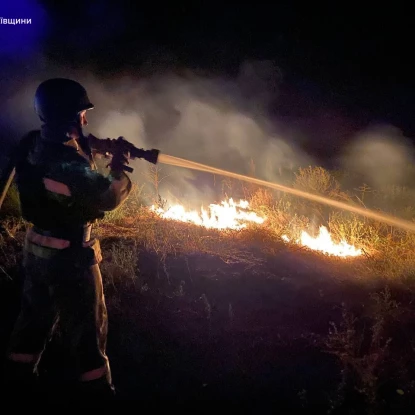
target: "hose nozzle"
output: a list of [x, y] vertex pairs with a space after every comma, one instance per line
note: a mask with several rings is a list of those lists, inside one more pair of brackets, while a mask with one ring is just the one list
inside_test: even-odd
[[131, 147], [129, 150], [131, 159], [137, 158], [141, 158], [151, 163], [156, 164], [157, 164], [158, 158], [160, 151], [157, 149], [145, 150], [135, 147]]

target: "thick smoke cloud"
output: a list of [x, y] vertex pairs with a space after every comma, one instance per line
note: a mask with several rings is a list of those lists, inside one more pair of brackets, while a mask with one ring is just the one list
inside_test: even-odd
[[[138, 73], [120, 77], [105, 78], [93, 73], [60, 67], [44, 58], [36, 58], [36, 66], [31, 73], [11, 82], [15, 87], [9, 88], [1, 122], [8, 125], [2, 130], [13, 130], [9, 137], [19, 137], [27, 131], [39, 126], [33, 107], [33, 98], [37, 85], [46, 78], [60, 76], [75, 79], [84, 84], [96, 108], [88, 113], [89, 124], [85, 130], [101, 138], [123, 136], [140, 148], [158, 148], [164, 153], [239, 173], [252, 175], [252, 161], [255, 166], [255, 176], [275, 182], [281, 181], [281, 171], [294, 171], [300, 166], [320, 164], [304, 152], [297, 143], [303, 144], [306, 133], [273, 117], [269, 110], [270, 103], [277, 98], [280, 73], [271, 62], [246, 62], [242, 65], [238, 76], [233, 78], [217, 77], [202, 77], [190, 72], [180, 75], [170, 72], [143, 78]], [[406, 166], [414, 162], [410, 145], [397, 128], [389, 126], [378, 126], [359, 133], [345, 149], [340, 159], [341, 168], [356, 173], [360, 183], [365, 182], [377, 187], [404, 183]], [[173, 167], [161, 165], [159, 194], [173, 204], [177, 200], [196, 206], [218, 200], [218, 192], [222, 178]], [[148, 175], [151, 165], [144, 161], [133, 161], [134, 179], [139, 182], [148, 181]], [[152, 194], [151, 185], [146, 184], [147, 194]]]
[[[5, 113], [6, 119], [19, 121], [13, 127], [17, 137], [30, 129], [39, 127], [33, 108], [33, 98], [37, 85], [44, 79], [57, 76], [68, 77], [78, 80], [87, 88], [90, 98], [97, 108], [88, 113], [89, 124], [85, 130], [101, 138], [122, 136], [142, 148], [158, 148], [164, 153], [244, 174], [252, 174], [252, 160], [255, 165], [255, 176], [278, 182], [282, 169], [290, 169], [313, 162], [295, 146], [295, 133], [284, 131], [282, 126], [270, 118], [267, 108], [276, 95], [279, 77], [278, 69], [269, 62], [247, 62], [242, 65], [239, 76], [232, 79], [200, 77], [190, 73], [179, 75], [171, 73], [144, 78], [138, 76], [104, 79], [90, 73], [77, 72], [46, 63], [42, 58], [34, 76], [26, 78], [8, 99]], [[172, 201], [176, 197], [183, 201], [208, 203], [216, 199], [212, 186], [214, 177], [167, 166], [161, 166], [160, 177], [168, 176], [160, 184], [159, 190], [162, 197]], [[135, 168], [134, 178], [139, 181], [142, 177], [141, 171], [148, 172], [150, 165], [143, 161], [132, 162]]]
[[[158, 148], [164, 153], [244, 174], [251, 174], [251, 159], [255, 165], [255, 174], [259, 177], [275, 181], [279, 176], [280, 169], [289, 169], [310, 160], [293, 146], [294, 137], [283, 136], [278, 132], [276, 124], [271, 123], [266, 111], [270, 96], [268, 79], [258, 79], [266, 68], [270, 74], [272, 68], [270, 64], [262, 62], [258, 65], [262, 73], [254, 73], [255, 63], [249, 63], [251, 78], [243, 71], [242, 76], [235, 79], [211, 78], [202, 78], [194, 76], [181, 77], [172, 74], [139, 81], [130, 79], [115, 82], [106, 89], [102, 89], [100, 85], [93, 84], [91, 91], [103, 107], [99, 110], [103, 117], [98, 116], [97, 131], [100, 136], [112, 136], [123, 135], [139, 147]], [[195, 174], [181, 169], [162, 166], [162, 175], [169, 176], [161, 186], [161, 191], [164, 195], [172, 185], [183, 200], [212, 201], [211, 183], [206, 183], [207, 178], [199, 174], [197, 181]], [[251, 82], [256, 86], [252, 90]]]
[[342, 158], [342, 164], [344, 170], [353, 172], [358, 175], [362, 183], [367, 183], [377, 189], [381, 189], [386, 187], [395, 185], [400, 186], [413, 186], [413, 184], [408, 182], [409, 177], [408, 172], [414, 164], [415, 158], [414, 150], [413, 146], [408, 139], [404, 137], [399, 129], [388, 125], [377, 125], [359, 133], [348, 147], [345, 152]]

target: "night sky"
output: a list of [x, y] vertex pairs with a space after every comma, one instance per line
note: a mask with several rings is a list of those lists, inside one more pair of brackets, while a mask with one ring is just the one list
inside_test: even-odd
[[[11, 39], [10, 33], [22, 28], [1, 26], [1, 39], [2, 65], [24, 65], [26, 72], [31, 70], [26, 55], [35, 47], [52, 61], [75, 68], [86, 68], [96, 73], [113, 75], [134, 72], [147, 61], [146, 71], [150, 73], [166, 69], [187, 67], [203, 74], [235, 75], [245, 60], [271, 60], [280, 68], [282, 80], [278, 97], [270, 110], [280, 117], [312, 117], [314, 113], [327, 118], [333, 117], [347, 120], [345, 133], [363, 128], [372, 123], [391, 123], [409, 137], [415, 136], [414, 103], [413, 25], [410, 21], [410, 11], [389, 4], [383, 8], [379, 5], [369, 10], [341, 7], [319, 10], [298, 5], [285, 6], [249, 2], [245, 5], [222, 5], [211, 2], [182, 6], [148, 2], [104, 1], [75, 2], [71, 1], [39, 1], [37, 6], [30, 0], [17, 0], [12, 7], [18, 7], [19, 13], [1, 8], [3, 17], [33, 16], [34, 24], [19, 35], [22, 39]], [[8, 71], [2, 70], [3, 82], [7, 82]]]

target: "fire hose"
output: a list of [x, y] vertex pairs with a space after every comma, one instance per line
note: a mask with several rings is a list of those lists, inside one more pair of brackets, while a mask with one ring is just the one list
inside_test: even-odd
[[[110, 156], [119, 153], [128, 154], [129, 159], [143, 159], [153, 164], [157, 164], [160, 151], [156, 149], [146, 150], [138, 148], [128, 141], [121, 137], [114, 139], [109, 138], [101, 139], [89, 134], [87, 140], [93, 152], [106, 156]], [[11, 155], [9, 161], [1, 175], [0, 180], [0, 210], [15, 176], [15, 167], [19, 158], [21, 159], [29, 150], [31, 145], [33, 145], [33, 137], [28, 136], [26, 140], [22, 140], [14, 150]], [[133, 168], [124, 165], [123, 169], [129, 172], [133, 172]]]
[[[105, 138], [107, 139], [101, 139], [90, 134], [87, 138], [92, 150], [99, 154], [106, 155], [110, 154], [113, 155], [117, 153], [128, 153], [130, 159], [143, 159], [153, 164], [157, 164], [160, 151], [156, 149], [146, 150], [138, 148], [128, 141], [121, 137], [117, 139]], [[129, 172], [133, 172], [132, 168], [124, 165], [124, 169]]]

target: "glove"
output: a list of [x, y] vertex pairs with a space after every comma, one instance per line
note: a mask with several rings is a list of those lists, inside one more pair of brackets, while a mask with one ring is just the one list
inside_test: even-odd
[[124, 171], [127, 171], [131, 173], [133, 170], [132, 168], [127, 166], [129, 164], [130, 154], [127, 150], [127, 152], [122, 149], [118, 151], [114, 152], [111, 162], [107, 165], [113, 172], [116, 172], [120, 173]]

